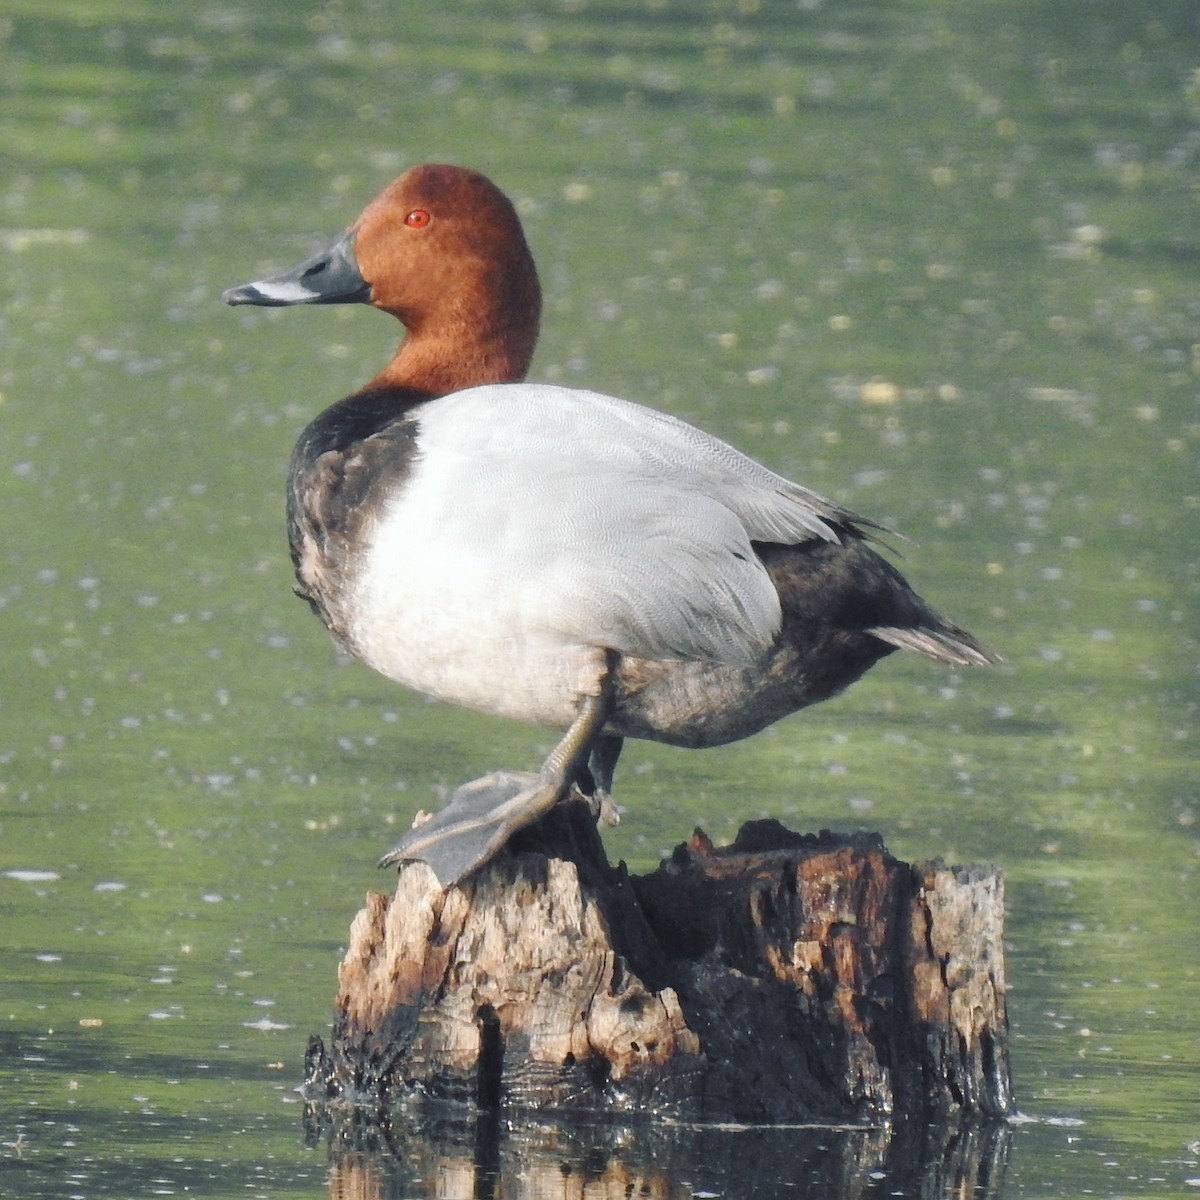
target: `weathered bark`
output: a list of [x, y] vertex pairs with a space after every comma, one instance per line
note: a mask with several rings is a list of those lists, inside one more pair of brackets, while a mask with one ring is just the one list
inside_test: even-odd
[[688, 1119], [781, 1122], [875, 1120], [934, 1111], [1002, 1115], [1011, 1109], [1002, 949], [1003, 887], [996, 872], [900, 864], [873, 835], [795, 835], [774, 822], [750, 822], [730, 847], [715, 849], [700, 832], [656, 871], [637, 878], [609, 865], [585, 804], [564, 803], [462, 886], [443, 889], [421, 863], [401, 869], [394, 898], [373, 894], [355, 920], [340, 976], [331, 1052], [314, 1042], [307, 1071], [309, 1099], [348, 1101], [384, 1112], [419, 1095], [558, 1112], [645, 1112]]

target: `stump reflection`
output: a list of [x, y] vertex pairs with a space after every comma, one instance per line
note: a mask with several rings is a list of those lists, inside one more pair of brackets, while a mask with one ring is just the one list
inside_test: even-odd
[[658, 1200], [687, 1200], [706, 1194], [749, 1200], [774, 1200], [792, 1194], [842, 1200], [900, 1195], [918, 1200], [938, 1200], [946, 1196], [970, 1196], [975, 1200], [995, 1200], [1001, 1195], [1010, 1135], [1002, 1121], [975, 1121], [862, 1128], [689, 1126], [502, 1122], [495, 1111], [467, 1117], [460, 1108], [456, 1114], [430, 1114], [377, 1124], [357, 1120], [313, 1125], [312, 1136], [330, 1138], [332, 1200], [410, 1200], [415, 1196], [460, 1200], [625, 1200], [632, 1196]]

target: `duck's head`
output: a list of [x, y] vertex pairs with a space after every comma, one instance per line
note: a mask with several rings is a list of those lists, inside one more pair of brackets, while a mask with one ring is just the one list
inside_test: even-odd
[[[516, 211], [506, 195], [481, 173], [455, 166], [428, 163], [406, 171], [374, 198], [350, 227], [320, 251], [287, 272], [225, 290], [222, 298], [230, 305], [288, 306], [304, 304], [365, 303], [395, 315], [410, 333], [401, 350], [415, 360], [440, 345], [442, 353], [464, 360], [483, 358], [493, 361], [498, 350], [510, 363], [501, 373], [506, 380], [524, 377], [538, 333], [541, 302], [537, 273]], [[503, 381], [498, 376], [460, 383]]]

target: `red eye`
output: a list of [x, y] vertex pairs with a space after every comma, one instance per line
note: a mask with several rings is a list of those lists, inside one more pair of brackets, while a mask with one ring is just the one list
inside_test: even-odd
[[408, 213], [404, 219], [404, 223], [408, 226], [415, 229], [420, 229], [429, 225], [431, 221], [431, 216], [428, 211], [421, 209], [417, 209]]

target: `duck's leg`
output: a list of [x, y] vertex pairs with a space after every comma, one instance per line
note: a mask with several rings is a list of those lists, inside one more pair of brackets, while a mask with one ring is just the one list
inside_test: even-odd
[[591, 748], [588, 765], [593, 784], [592, 795], [593, 807], [598, 823], [612, 827], [620, 823], [620, 815], [612, 796], [612, 785], [616, 765], [623, 748], [623, 738], [610, 734], [601, 734], [595, 740]]
[[[403, 836], [398, 844], [379, 861], [381, 868], [405, 861], [420, 860], [431, 866], [443, 886], [452, 885], [493, 857], [515, 832], [536, 820], [562, 799], [587, 767], [588, 759], [612, 708], [616, 654], [607, 651], [596, 694], [583, 697], [576, 718], [537, 773], [497, 771], [459, 787], [442, 808]], [[606, 779], [611, 783], [611, 768]]]

